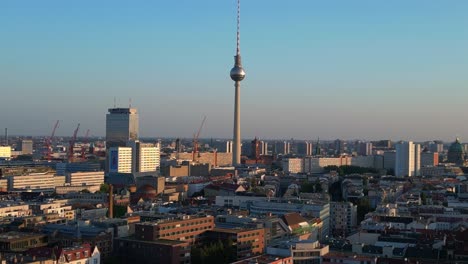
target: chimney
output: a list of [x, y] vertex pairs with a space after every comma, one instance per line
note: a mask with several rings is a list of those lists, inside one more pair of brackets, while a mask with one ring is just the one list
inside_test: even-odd
[[114, 202], [113, 189], [113, 185], [111, 184], [109, 184], [109, 218], [113, 218], [113, 210]]
[[214, 167], [217, 167], [217, 151], [215, 148], [214, 153]]

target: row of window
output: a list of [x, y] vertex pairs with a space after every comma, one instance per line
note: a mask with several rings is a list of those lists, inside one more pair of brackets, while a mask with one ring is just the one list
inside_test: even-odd
[[200, 221], [185, 223], [169, 226], [162, 226], [161, 229], [162, 230], [172, 229], [178, 227], [180, 225], [182, 227], [189, 226], [198, 225], [206, 223], [212, 223], [212, 221], [210, 220], [200, 220]]
[[238, 239], [239, 237], [239, 239], [242, 238], [255, 236], [259, 236], [260, 234], [260, 232], [254, 232], [256, 233], [251, 233], [244, 235], [239, 235]]
[[164, 233], [160, 234], [160, 237], [171, 236], [181, 234], [193, 232], [205, 230], [211, 229], [213, 227], [211, 226], [205, 226], [198, 228], [199, 227], [192, 229], [188, 229], [174, 232], [168, 233]]

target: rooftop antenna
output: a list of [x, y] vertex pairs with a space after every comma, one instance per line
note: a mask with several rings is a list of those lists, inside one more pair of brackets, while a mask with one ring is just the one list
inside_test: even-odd
[[240, 54], [240, 0], [238, 0], [237, 3], [237, 42], [236, 55], [239, 56]]
[[116, 97], [114, 95], [114, 108], [116, 108]]
[[5, 128], [5, 146], [8, 146], [8, 128]]
[[129, 108], [133, 107], [132, 106], [132, 98], [129, 98]]

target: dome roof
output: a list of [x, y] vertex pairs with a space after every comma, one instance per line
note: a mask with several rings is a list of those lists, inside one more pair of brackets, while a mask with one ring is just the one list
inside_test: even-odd
[[464, 153], [464, 149], [461, 143], [460, 144], [460, 140], [457, 138], [455, 142], [451, 144], [450, 149], [449, 147], [449, 152], [453, 152]]

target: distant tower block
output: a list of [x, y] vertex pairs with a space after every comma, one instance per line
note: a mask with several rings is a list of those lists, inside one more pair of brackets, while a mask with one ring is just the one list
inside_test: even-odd
[[240, 0], [238, 0], [237, 5], [237, 44], [234, 67], [231, 69], [230, 74], [231, 79], [235, 82], [235, 94], [234, 117], [233, 142], [233, 159], [232, 161], [234, 166], [241, 165], [241, 144], [240, 121], [240, 82], [244, 79], [246, 75], [241, 63], [240, 44]]

